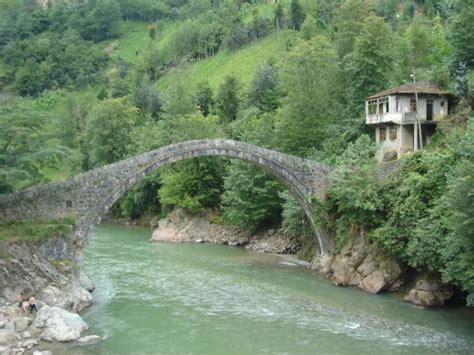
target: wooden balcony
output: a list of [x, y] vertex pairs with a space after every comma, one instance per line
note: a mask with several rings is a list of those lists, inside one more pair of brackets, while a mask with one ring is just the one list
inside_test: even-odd
[[[392, 123], [402, 125], [415, 123], [417, 118], [416, 116], [416, 112], [405, 112], [407, 113], [399, 112], [391, 112], [387, 113], [382, 113], [370, 114], [366, 116], [366, 125], [375, 125], [387, 123]], [[433, 121], [428, 121], [425, 119], [420, 117], [420, 121], [423, 123], [430, 123]]]

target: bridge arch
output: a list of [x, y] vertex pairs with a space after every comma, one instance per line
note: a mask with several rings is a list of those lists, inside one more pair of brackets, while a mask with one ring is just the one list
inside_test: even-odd
[[270, 173], [283, 183], [302, 206], [317, 238], [321, 254], [325, 255], [329, 254], [327, 238], [314, 223], [312, 206], [310, 200], [314, 196], [321, 196], [326, 192], [328, 168], [316, 162], [292, 156], [246, 143], [222, 139], [196, 140], [173, 144], [112, 164], [76, 176], [62, 182], [53, 183], [26, 190], [21, 192], [0, 197], [0, 220], [50, 218], [60, 218], [71, 214], [75, 219], [77, 230], [75, 243], [82, 252], [89, 236], [113, 204], [131, 188], [145, 177], [160, 168], [176, 162], [196, 157], [211, 156], [220, 156], [239, 159], [257, 165]]

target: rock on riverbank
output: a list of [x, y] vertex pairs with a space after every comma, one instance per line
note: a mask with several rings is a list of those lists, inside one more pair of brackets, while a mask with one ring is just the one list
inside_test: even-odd
[[331, 280], [336, 286], [354, 286], [371, 293], [377, 293], [388, 290], [390, 291], [399, 290], [403, 283], [402, 275], [403, 269], [400, 263], [395, 259], [379, 251], [367, 243], [364, 237], [361, 234], [359, 237], [351, 240], [342, 248], [341, 252], [333, 257], [322, 269], [318, 260], [314, 260], [312, 264], [312, 269], [319, 271]]
[[[70, 341], [79, 339], [88, 326], [77, 313], [92, 304], [92, 297], [90, 292], [94, 287], [88, 278], [82, 273], [78, 274], [73, 272], [73, 267], [70, 238], [64, 237], [49, 239], [41, 245], [18, 242], [0, 241], [0, 257], [0, 353], [15, 354], [39, 346], [43, 340], [51, 342], [62, 341]], [[38, 301], [39, 311], [34, 317], [19, 310], [17, 306], [16, 297], [20, 292], [26, 297], [35, 294]]]
[[252, 235], [241, 227], [215, 224], [212, 221], [216, 218], [215, 213], [210, 211], [199, 215], [190, 215], [181, 209], [177, 209], [165, 218], [159, 221], [159, 224], [153, 233], [151, 240], [157, 242], [172, 242], [176, 243], [187, 242], [208, 243], [221, 244], [235, 246], [244, 246], [247, 248], [269, 253], [286, 254], [296, 254], [301, 247], [301, 244], [295, 237], [287, 236], [276, 229], [271, 229]]

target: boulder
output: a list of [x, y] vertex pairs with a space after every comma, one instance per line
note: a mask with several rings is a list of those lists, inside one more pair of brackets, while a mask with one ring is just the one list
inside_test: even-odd
[[97, 335], [88, 335], [90, 336], [85, 336], [77, 340], [77, 345], [83, 346], [87, 346], [96, 344], [102, 340], [102, 337], [101, 337]]
[[78, 314], [72, 313], [60, 308], [44, 305], [39, 311], [37, 316], [32, 325], [32, 327], [40, 329], [40, 338], [47, 341], [59, 341], [61, 342], [75, 340], [80, 338], [82, 332], [88, 329], [88, 326]]
[[30, 332], [26, 331], [25, 331], [20, 334], [23, 340], [24, 339], [30, 339], [32, 336]]
[[91, 293], [86, 289], [80, 285], [76, 285], [73, 287], [72, 294], [72, 301], [73, 305], [72, 310], [76, 312], [79, 312], [88, 307], [93, 303], [93, 299]]
[[73, 306], [73, 302], [70, 296], [70, 294], [63, 290], [51, 285], [49, 285], [39, 294], [38, 299], [50, 306], [55, 307], [63, 308], [64, 309], [71, 310]]
[[15, 330], [18, 332], [22, 332], [26, 330], [31, 324], [32, 323], [32, 319], [27, 317], [16, 317], [15, 320], [14, 325], [15, 323]]
[[20, 335], [16, 332], [12, 330], [9, 330], [4, 329], [0, 330], [0, 345], [11, 345], [16, 344], [17, 341], [21, 340], [21, 339]]
[[82, 272], [79, 275], [79, 276], [78, 280], [81, 286], [88, 291], [91, 292], [95, 289], [95, 287], [91, 280]]
[[386, 255], [367, 243], [362, 233], [358, 237], [351, 240], [342, 248], [340, 253], [332, 258], [327, 267], [319, 267], [320, 263], [313, 260], [312, 269], [317, 268], [320, 272], [324, 270], [324, 275], [330, 279], [336, 286], [355, 286], [368, 292], [373, 293], [377, 293], [387, 290], [395, 290], [401, 288], [401, 277], [403, 273], [403, 269], [395, 258]]
[[36, 339], [29, 339], [20, 343], [20, 346], [27, 349], [30, 349], [39, 344], [39, 341]]
[[93, 303], [92, 297], [89, 291], [87, 291], [79, 282], [75, 282], [73, 286], [66, 289], [60, 289], [51, 285], [49, 285], [40, 293], [39, 298], [41, 300], [49, 306], [62, 308], [68, 310], [72, 310], [76, 312], [79, 312]]
[[44, 350], [42, 351], [35, 351], [34, 350], [33, 355], [51, 355], [53, 354], [49, 351]]
[[444, 306], [446, 301], [450, 299], [453, 296], [454, 292], [451, 286], [443, 284], [439, 278], [437, 277], [423, 275], [418, 280], [413, 288], [408, 293], [405, 297], [404, 300], [419, 306], [426, 307]]

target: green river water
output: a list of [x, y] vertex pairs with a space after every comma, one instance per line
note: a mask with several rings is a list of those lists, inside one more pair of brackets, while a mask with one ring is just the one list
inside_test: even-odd
[[105, 340], [96, 346], [83, 348], [68, 345], [56, 346], [51, 349], [56, 354], [313, 354], [391, 354], [474, 353], [474, 313], [472, 309], [458, 308], [423, 310], [404, 303], [396, 295], [371, 295], [357, 289], [336, 287], [312, 272], [284, 261], [277, 256], [259, 253], [241, 248], [203, 244], [173, 244], [148, 242], [151, 230], [108, 224], [99, 226], [88, 248], [84, 265], [86, 273], [96, 285], [94, 297], [97, 303], [82, 315], [91, 328], [89, 333], [103, 336]]

